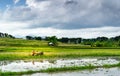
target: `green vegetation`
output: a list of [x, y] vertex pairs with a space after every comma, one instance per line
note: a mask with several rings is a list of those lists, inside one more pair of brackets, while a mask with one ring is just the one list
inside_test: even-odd
[[89, 69], [89, 70], [97, 68], [109, 68], [116, 67], [120, 67], [120, 63], [111, 65], [107, 64], [102, 66], [92, 66], [91, 64], [87, 66], [75, 66], [67, 67], [53, 68], [49, 68], [45, 70], [41, 70], [40, 72], [54, 72], [67, 71], [80, 70], [84, 70]]
[[37, 73], [41, 71], [27, 71], [25, 72], [0, 72], [0, 76], [19, 76], [24, 74], [28, 74]]
[[[49, 40], [49, 45], [55, 46], [59, 46], [58, 45], [57, 37], [55, 36], [51, 36], [53, 37], [49, 37], [48, 42]], [[51, 44], [50, 45], [50, 43], [51, 43]]]
[[0, 38], [15, 38], [15, 37], [7, 33], [1, 33], [0, 31]]
[[[26, 60], [31, 59], [29, 60], [38, 59], [42, 59], [40, 60], [45, 59], [52, 60], [60, 58], [71, 58], [88, 57], [96, 57], [107, 56], [105, 57], [110, 56], [120, 56], [120, 47], [91, 47], [90, 45], [74, 44], [70, 44], [58, 42], [55, 40], [59, 45], [57, 46], [48, 46], [49, 39], [48, 41], [40, 40], [29, 40], [21, 39], [5, 38], [0, 38], [0, 58], [1, 62], [3, 60], [23, 60], [28, 59]], [[77, 66], [66, 67], [56, 68], [50, 68], [46, 70], [36, 71], [19, 72], [0, 72], [0, 76], [7, 76], [12, 75], [12, 76], [16, 75], [29, 74], [39, 72], [54, 72], [59, 71], [76, 70], [92, 69], [97, 68], [102, 66], [94, 67], [96, 66], [88, 66], [83, 67]], [[34, 50], [39, 52], [43, 51], [44, 53], [44, 55], [34, 56], [32, 56], [32, 51]], [[101, 67], [113, 67], [120, 66], [120, 64], [115, 64], [117, 65], [105, 65]], [[53, 39], [54, 41], [54, 38]]]
[[[48, 41], [31, 40], [19, 39], [2, 38], [0, 38], [0, 60], [13, 60], [30, 59], [47, 59], [64, 58], [75, 58], [93, 56], [93, 57], [100, 56], [120, 56], [120, 47], [92, 47], [88, 45], [74, 44], [70, 44], [62, 43], [58, 42], [59, 46], [54, 47], [52, 46], [48, 46]], [[35, 50], [39, 52], [43, 51], [44, 53], [44, 55], [38, 56], [32, 56], [32, 51]]]
[[61, 42], [66, 43], [72, 44], [70, 43], [74, 44], [78, 44], [89, 45], [91, 47], [120, 47], [120, 36], [116, 36], [116, 37], [109, 38], [105, 37], [100, 37], [88, 39], [78, 38], [63, 38], [57, 39]]
[[29, 40], [43, 40], [48, 41], [52, 43], [52, 46], [57, 46], [58, 45], [58, 41], [63, 43], [70, 44], [78, 44], [87, 45], [91, 47], [120, 47], [120, 36], [112, 37], [110, 38], [104, 37], [90, 38], [92, 39], [88, 38], [90, 39], [78, 38], [80, 37], [76, 38], [69, 38], [65, 37], [61, 38], [57, 38], [56, 36], [46, 37], [42, 39], [42, 37], [37, 36], [39, 37], [27, 36], [26, 35], [26, 39]]

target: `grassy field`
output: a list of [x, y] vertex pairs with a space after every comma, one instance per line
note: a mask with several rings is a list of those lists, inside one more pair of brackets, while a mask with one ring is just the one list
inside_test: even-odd
[[[48, 59], [65, 58], [73, 58], [86, 57], [90, 57], [88, 56], [92, 57], [105, 56], [120, 56], [120, 48], [118, 47], [114, 48], [110, 48], [106, 47], [100, 48], [93, 47], [77, 44], [78, 45], [74, 44], [65, 44], [59, 43], [59, 46], [57, 47], [52, 47], [47, 45], [47, 41], [42, 41], [30, 40], [18, 39], [14, 39], [0, 38], [0, 60], [16, 60], [33, 59]], [[33, 50], [35, 50], [39, 52], [43, 51], [44, 53], [44, 55], [38, 56], [33, 56], [31, 55]]]
[[[42, 59], [40, 60], [45, 59], [51, 60], [53, 59], [68, 58], [72, 58], [89, 57], [104, 57], [102, 56], [106, 57], [115, 56], [120, 57], [120, 47], [113, 47], [115, 48], [109, 47], [101, 47], [103, 48], [97, 47], [93, 47], [77, 44], [67, 44], [59, 43], [59, 46], [55, 47], [46, 45], [49, 43], [46, 41], [39, 41], [33, 40], [17, 39], [12, 39], [4, 38], [0, 38], [0, 61], [7, 60], [25, 60]], [[46, 70], [40, 71], [35, 71], [19, 72], [0, 72], [0, 76], [18, 75], [27, 74], [35, 73], [40, 72], [53, 72], [57, 70], [58, 71], [75, 70], [82, 69], [80, 70], [84, 69], [97, 68], [93, 66], [90, 67], [86, 66], [87, 67], [82, 67], [76, 66], [78, 67], [72, 67], [56, 68], [50, 68]], [[44, 53], [44, 55], [38, 56], [32, 56], [32, 51], [35, 50], [39, 52], [43, 51]], [[115, 64], [117, 65], [106, 65], [102, 67], [113, 67], [120, 66], [120, 64]]]

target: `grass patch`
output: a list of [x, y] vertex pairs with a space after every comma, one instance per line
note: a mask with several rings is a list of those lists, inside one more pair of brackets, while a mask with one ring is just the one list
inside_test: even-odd
[[47, 73], [51, 72], [55, 72], [68, 71], [81, 70], [87, 70], [85, 69], [91, 70], [97, 68], [109, 68], [116, 67], [120, 67], [120, 63], [116, 64], [112, 64], [112, 65], [107, 64], [102, 66], [92, 66], [91, 64], [87, 66], [76, 66], [68, 67], [54, 68], [49, 68], [45, 70], [41, 70], [41, 72], [49, 72]]
[[[47, 59], [52, 58], [50, 59], [59, 58], [73, 58], [86, 57], [90, 57], [88, 56], [92, 57], [105, 56], [120, 56], [120, 47], [104, 47], [100, 48], [96, 47], [92, 47], [84, 45], [76, 44], [72, 45], [74, 44], [67, 44], [59, 43], [61, 44], [57, 47], [53, 47], [47, 46], [47, 41], [41, 41], [33, 40], [17, 39], [0, 38], [0, 60], [19, 60], [24, 59], [22, 60], [27, 59]], [[41, 51], [45, 52], [43, 56], [31, 56], [32, 50]]]
[[[49, 47], [45, 48], [30, 48], [32, 47], [27, 48], [23, 47], [25, 48], [17, 48], [14, 50], [12, 50], [11, 49], [13, 49], [13, 47], [10, 49], [10, 48], [7, 48], [11, 50], [3, 52], [5, 51], [0, 52], [0, 60], [17, 60], [32, 59], [55, 59], [68, 58], [72, 58], [87, 57], [105, 57], [116, 56], [120, 57], [120, 50], [118, 49], [76, 49], [78, 50], [72, 49], [68, 49], [70, 50], [66, 49], [50, 48]], [[31, 56], [32, 50], [34, 50], [43, 51], [44, 53], [44, 55], [40, 56]]]
[[36, 73], [41, 71], [26, 71], [24, 72], [0, 72], [0, 76], [20, 76], [24, 74], [31, 74]]
[[68, 67], [64, 66], [66, 67], [54, 68], [49, 68], [45, 70], [41, 70], [40, 72], [47, 72], [47, 73], [51, 72], [55, 72], [68, 71], [79, 70], [92, 69], [97, 68], [94, 66], [90, 65], [88, 66], [74, 66]]

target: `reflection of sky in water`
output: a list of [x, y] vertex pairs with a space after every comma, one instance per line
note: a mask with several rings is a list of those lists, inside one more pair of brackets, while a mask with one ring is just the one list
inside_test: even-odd
[[10, 61], [12, 62], [6, 61], [1, 61], [0, 64], [0, 70], [3, 71], [9, 71], [16, 72], [23, 71], [34, 70], [34, 71], [38, 70], [45, 69], [53, 67], [61, 67], [68, 66], [66, 67], [73, 66], [86, 66], [90, 64], [94, 66], [101, 66], [105, 64], [115, 64], [119, 63], [119, 61], [115, 59], [110, 58], [106, 59], [97, 59], [93, 58], [95, 59], [91, 58], [92, 59], [88, 58], [90, 59], [86, 58], [87, 59], [83, 58], [85, 59], [69, 59], [65, 60], [63, 59], [55, 60], [45, 61], [47, 60], [39, 61], [21, 61], [23, 60], [17, 61]]
[[37, 73], [29, 75], [22, 75], [25, 76], [120, 76], [120, 69], [118, 68], [112, 68], [108, 69], [98, 68], [99, 69], [91, 70], [77, 71], [70, 72], [66, 72], [52, 73], [53, 74], [47, 73]]

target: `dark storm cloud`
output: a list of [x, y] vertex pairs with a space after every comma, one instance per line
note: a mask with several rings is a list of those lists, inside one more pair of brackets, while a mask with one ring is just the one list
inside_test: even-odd
[[61, 29], [74, 29], [99, 27], [110, 26], [119, 27], [120, 21], [120, 1], [118, 0], [26, 0], [26, 6], [20, 7], [21, 6], [12, 8], [12, 10], [9, 9], [7, 12], [7, 16], [9, 17], [5, 17], [6, 19], [13, 20], [17, 21], [30, 22], [29, 28], [49, 27], [51, 27]]

